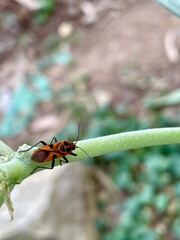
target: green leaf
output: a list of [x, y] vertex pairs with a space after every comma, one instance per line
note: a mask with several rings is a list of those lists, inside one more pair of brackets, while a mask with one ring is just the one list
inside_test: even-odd
[[176, 105], [180, 103], [180, 90], [179, 88], [165, 95], [155, 99], [146, 99], [145, 102], [145, 106], [149, 108], [161, 108], [169, 106]]
[[156, 1], [169, 10], [173, 13], [177, 15], [179, 18], [180, 16], [180, 0], [156, 0]]
[[175, 236], [179, 239], [180, 237], [180, 226], [179, 228], [180, 224], [180, 220], [178, 217], [174, 222], [172, 228], [172, 230]]
[[166, 210], [168, 202], [168, 197], [165, 193], [161, 193], [159, 194], [155, 197], [154, 202], [156, 209], [160, 212], [162, 212]]

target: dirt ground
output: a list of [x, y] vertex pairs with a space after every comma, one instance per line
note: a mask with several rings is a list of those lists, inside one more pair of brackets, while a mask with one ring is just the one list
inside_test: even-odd
[[[78, 47], [74, 49], [76, 58], [80, 68], [88, 70], [91, 74], [91, 84], [99, 91], [109, 91], [114, 102], [121, 102], [129, 105], [132, 110], [142, 108], [142, 101], [145, 95], [161, 90], [173, 89], [179, 86], [179, 63], [175, 66], [169, 62], [164, 47], [164, 41], [167, 31], [179, 27], [180, 20], [152, 1], [139, 1], [130, 4], [122, 11], [109, 12], [99, 16], [100, 21], [91, 28], [87, 30]], [[129, 75], [124, 76], [117, 72], [123, 67], [127, 68], [129, 66]], [[134, 62], [135, 68], [130, 64]], [[145, 78], [149, 75], [149, 79]], [[132, 78], [128, 81], [128, 77]]]
[[[32, 12], [15, 2], [3, 1], [0, 6], [1, 13], [0, 18], [5, 20], [5, 16], [10, 10], [14, 12], [17, 18], [15, 22], [8, 28], [5, 23], [1, 24], [1, 47], [0, 51], [1, 69], [0, 78], [2, 83], [1, 87], [7, 86], [13, 88], [22, 76], [21, 67], [18, 60], [23, 56], [26, 60], [26, 66], [22, 71], [34, 62], [38, 57], [43, 55], [43, 51], [42, 42], [51, 34], [57, 33], [58, 26], [62, 23], [68, 21], [78, 34], [78, 41], [65, 47], [69, 49], [75, 60], [75, 67], [69, 71], [69, 69], [62, 67], [53, 67], [46, 69], [46, 73], [51, 80], [52, 89], [63, 84], [70, 84], [67, 80], [73, 77], [77, 78], [85, 73], [89, 75], [88, 87], [100, 105], [106, 101], [115, 104], [122, 103], [126, 105], [131, 112], [140, 116], [144, 114], [144, 100], [145, 96], [157, 97], [161, 92], [165, 92], [176, 89], [179, 85], [179, 66], [180, 62], [173, 63], [168, 57], [166, 53], [164, 44], [167, 32], [179, 28], [180, 24], [180, 20], [175, 16], [163, 8], [152, 0], [116, 0], [90, 1], [95, 12], [95, 16], [91, 24], [87, 23], [83, 19], [87, 15], [81, 11], [82, 5], [85, 1], [72, 1], [58, 1], [55, 11], [51, 16], [48, 23], [32, 28], [30, 22]], [[12, 146], [16, 146], [26, 140], [31, 132], [31, 130], [10, 139], [2, 138]], [[31, 129], [35, 121], [43, 116], [55, 114], [54, 107], [50, 105], [47, 110], [43, 107], [38, 109], [39, 113], [37, 118], [33, 119], [28, 128]], [[17, 40], [22, 32], [24, 37], [28, 36], [28, 40], [24, 40], [17, 44]], [[40, 136], [45, 138], [47, 135], [42, 135], [37, 130], [37, 136], [33, 132], [32, 137], [33, 141]], [[73, 15], [69, 9], [72, 4], [75, 10]], [[48, 136], [51, 130], [52, 123], [48, 130]]]

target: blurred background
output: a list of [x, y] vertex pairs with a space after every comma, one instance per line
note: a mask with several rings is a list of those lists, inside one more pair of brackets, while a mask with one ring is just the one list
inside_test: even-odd
[[[179, 54], [180, 44], [180, 20], [151, 0], [40, 0], [0, 0], [0, 117], [0, 138], [15, 150], [24, 143], [33, 144], [41, 140], [48, 142], [55, 136], [59, 139], [77, 139], [79, 123], [80, 127], [80, 139], [84, 139], [127, 131], [159, 127], [172, 127], [179, 126], [180, 118], [180, 89], [179, 80], [180, 58]], [[9, 222], [9, 216], [5, 205], [0, 209], [0, 239], [5, 240], [37, 239], [48, 240], [60, 239], [65, 240], [92, 240], [96, 239], [105, 240], [159, 240], [164, 239], [173, 240], [180, 239], [180, 183], [180, 149], [178, 145], [167, 145], [115, 153], [93, 159], [93, 161], [81, 161], [38, 173], [23, 181], [11, 194], [15, 210], [14, 221]]]

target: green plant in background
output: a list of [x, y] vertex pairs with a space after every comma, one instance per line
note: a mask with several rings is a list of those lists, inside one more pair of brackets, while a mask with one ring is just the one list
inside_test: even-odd
[[[179, 178], [180, 180], [180, 149], [179, 145], [173, 144], [158, 146], [146, 148], [138, 148], [125, 151], [109, 153], [104, 156], [100, 156], [94, 161], [109, 174], [115, 183], [119, 190], [119, 216], [120, 214], [119, 224], [112, 230], [106, 233], [109, 228], [108, 223], [99, 224], [100, 218], [97, 226], [101, 234], [101, 240], [111, 239], [115, 240], [122, 239], [138, 240], [157, 239], [179, 239], [180, 233], [178, 226], [180, 219], [179, 205], [180, 203], [179, 197], [180, 191]], [[138, 120], [138, 119], [127, 115], [126, 111], [119, 111], [120, 107], [116, 108], [103, 107], [95, 113], [95, 117], [91, 126], [94, 130], [86, 134], [93, 137], [99, 134], [104, 135], [112, 132], [116, 132], [119, 128], [123, 133], [129, 129], [135, 129], [152, 128], [156, 126], [161, 127], [163, 132], [165, 126], [178, 126], [180, 119], [176, 116], [175, 118], [171, 118], [164, 115], [159, 111], [150, 111], [150, 117], [145, 119]], [[142, 140], [146, 141], [147, 134]], [[141, 130], [136, 132], [140, 134]]]
[[33, 22], [36, 24], [41, 24], [46, 22], [47, 21], [54, 10], [55, 6], [56, 0], [39, 0], [41, 4], [41, 8], [37, 11], [35, 13], [33, 18]]

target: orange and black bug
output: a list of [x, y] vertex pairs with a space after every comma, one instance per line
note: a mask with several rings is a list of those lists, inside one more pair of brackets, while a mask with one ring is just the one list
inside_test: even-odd
[[28, 151], [34, 147], [41, 143], [43, 146], [40, 147], [34, 151], [31, 155], [31, 160], [34, 160], [32, 161], [40, 163], [52, 161], [50, 167], [41, 166], [37, 166], [33, 171], [32, 173], [34, 173], [38, 168], [49, 169], [53, 169], [55, 165], [55, 159], [58, 158], [62, 157], [63, 159], [64, 160], [60, 160], [60, 165], [62, 166], [63, 163], [68, 163], [68, 159], [66, 157], [67, 155], [71, 155], [76, 156], [78, 155], [72, 152], [77, 148], [79, 148], [86, 153], [89, 158], [90, 158], [88, 154], [81, 148], [76, 145], [79, 139], [79, 127], [78, 130], [78, 136], [76, 142], [73, 142], [68, 139], [69, 140], [65, 140], [57, 141], [56, 137], [53, 137], [52, 141], [48, 145], [46, 142], [42, 141], [40, 141], [28, 149], [21, 151], [18, 152], [24, 152]]
[[18, 152], [24, 152], [28, 151], [34, 147], [41, 143], [43, 146], [40, 147], [34, 151], [31, 155], [31, 160], [34, 160], [32, 161], [41, 163], [45, 162], [52, 161], [50, 167], [40, 166], [36, 167], [33, 171], [32, 173], [34, 173], [38, 168], [49, 169], [53, 169], [55, 165], [55, 159], [58, 158], [62, 157], [63, 159], [64, 160], [60, 160], [60, 165], [62, 166], [63, 163], [68, 163], [68, 158], [67, 160], [66, 155], [71, 155], [76, 156], [78, 155], [72, 152], [77, 148], [76, 144], [78, 140], [75, 143], [69, 140], [70, 139], [66, 140], [57, 141], [56, 137], [53, 137], [53, 138], [50, 144], [45, 143], [47, 142], [41, 141], [40, 141], [28, 149], [21, 151]]

